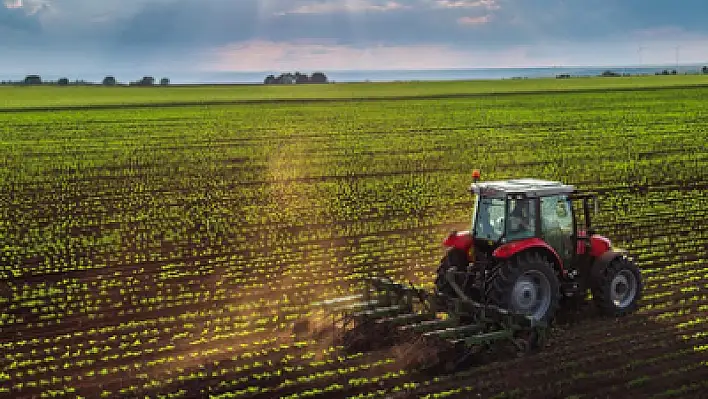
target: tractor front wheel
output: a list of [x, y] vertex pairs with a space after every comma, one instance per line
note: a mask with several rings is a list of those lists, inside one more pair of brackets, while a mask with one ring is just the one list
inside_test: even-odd
[[542, 254], [536, 252], [532, 253], [523, 253], [500, 265], [492, 279], [488, 289], [488, 295], [491, 302], [500, 307], [514, 312], [528, 315], [537, 321], [550, 323], [558, 309], [561, 296], [559, 286], [559, 282], [551, 262]]
[[625, 315], [634, 312], [638, 306], [638, 302], [641, 297], [643, 286], [639, 269], [632, 261], [625, 257], [621, 256], [614, 259], [608, 265], [599, 275], [596, 279], [592, 292], [593, 299], [604, 315], [615, 317]]

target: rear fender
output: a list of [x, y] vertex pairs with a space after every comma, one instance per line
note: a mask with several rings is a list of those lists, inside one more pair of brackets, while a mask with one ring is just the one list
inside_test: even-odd
[[[591, 235], [588, 240], [587, 232], [584, 230], [579, 230], [576, 243], [576, 255], [585, 255], [586, 253], [590, 256], [595, 258], [600, 256], [611, 248], [611, 241], [602, 235], [596, 234]], [[586, 246], [589, 241], [589, 247]]]
[[472, 234], [468, 231], [463, 231], [459, 232], [452, 230], [443, 242], [443, 245], [448, 248], [455, 248], [463, 251], [468, 253], [473, 244]]
[[523, 239], [525, 240], [511, 242], [503, 245], [494, 250], [492, 254], [495, 258], [502, 259], [508, 259], [521, 252], [531, 249], [540, 249], [546, 251], [551, 254], [551, 261], [555, 264], [557, 269], [562, 276], [565, 276], [567, 272], [565, 270], [562, 262], [557, 252], [544, 241], [538, 238]]

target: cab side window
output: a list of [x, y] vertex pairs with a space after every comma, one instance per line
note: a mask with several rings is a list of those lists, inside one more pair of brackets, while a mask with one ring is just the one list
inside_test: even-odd
[[542, 231], [544, 232], [555, 229], [560, 229], [564, 231], [571, 231], [573, 227], [572, 212], [570, 208], [571, 204], [566, 195], [560, 195], [558, 196], [543, 197], [541, 200], [542, 216]]
[[570, 256], [572, 250], [572, 246], [569, 240], [573, 232], [572, 204], [566, 195], [552, 196], [541, 198], [541, 225], [542, 235], [547, 242], [563, 257]]

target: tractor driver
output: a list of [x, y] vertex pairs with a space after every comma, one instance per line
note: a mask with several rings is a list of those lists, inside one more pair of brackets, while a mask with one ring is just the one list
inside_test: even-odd
[[514, 208], [509, 215], [509, 235], [517, 237], [526, 237], [534, 235], [533, 223], [531, 219], [530, 207], [531, 201], [527, 200], [516, 200], [515, 203]]

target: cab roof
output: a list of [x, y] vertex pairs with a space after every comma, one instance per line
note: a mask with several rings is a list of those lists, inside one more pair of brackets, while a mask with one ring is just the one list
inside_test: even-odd
[[527, 178], [522, 179], [516, 179], [501, 181], [493, 181], [473, 183], [470, 187], [470, 191], [481, 196], [504, 198], [509, 194], [523, 194], [529, 197], [539, 197], [566, 194], [572, 194], [575, 190], [574, 186], [564, 184], [560, 182]]

